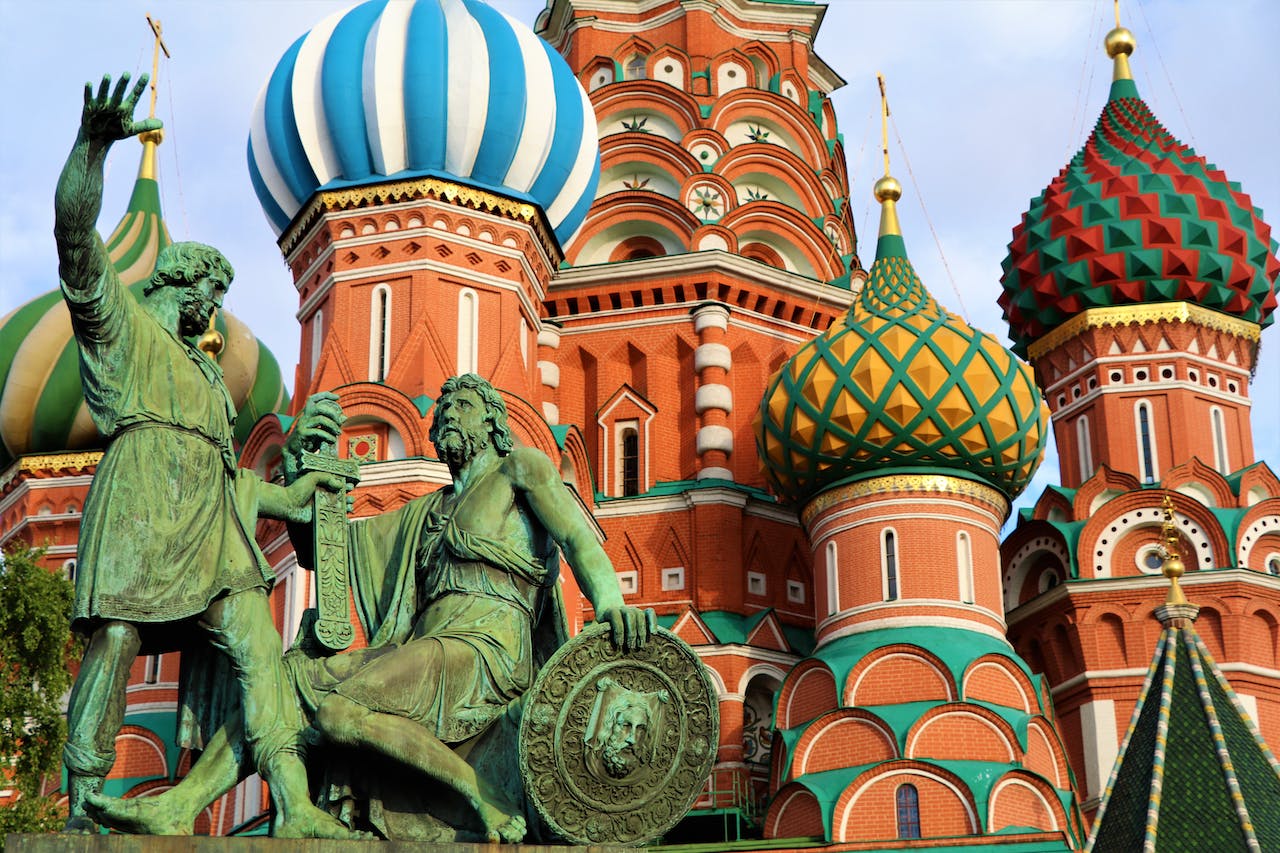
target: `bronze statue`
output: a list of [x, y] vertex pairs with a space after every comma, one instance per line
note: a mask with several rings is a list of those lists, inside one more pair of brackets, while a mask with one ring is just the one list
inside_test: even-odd
[[285, 488], [264, 482], [252, 472], [237, 469], [231, 441], [235, 411], [217, 363], [186, 339], [201, 332], [229, 286], [233, 270], [218, 251], [197, 243], [176, 243], [162, 250], [141, 304], [123, 288], [94, 228], [101, 206], [105, 157], [112, 143], [161, 126], [155, 118], [133, 122], [133, 109], [147, 82], [145, 74], [131, 90], [124, 74], [114, 88], [105, 76], [96, 94], [86, 85], [81, 127], [55, 190], [55, 227], [63, 291], [79, 349], [81, 377], [90, 414], [108, 444], [86, 501], [80, 533], [73, 627], [89, 636], [83, 662], [70, 698], [68, 742], [64, 754], [70, 781], [68, 832], [87, 833], [98, 830], [84, 808], [115, 762], [114, 741], [122, 723], [128, 672], [137, 654], [174, 650], [196, 626], [231, 660], [241, 689], [244, 731], [258, 769], [269, 783], [279, 809], [274, 833], [285, 836], [352, 837], [352, 833], [311, 803], [300, 755], [302, 719], [284, 675], [265, 593], [274, 579], [252, 536], [254, 519], [260, 515], [302, 522], [309, 520], [311, 494], [330, 478], [316, 473]]
[[[381, 757], [465, 802], [465, 810], [425, 807], [441, 813], [426, 827], [381, 817], [396, 811], [372, 772], [352, 774], [351, 785], [377, 801], [364, 817], [385, 836], [421, 838], [466, 837], [469, 826], [479, 837], [517, 843], [527, 832], [523, 806], [508, 788], [519, 781], [513, 762], [503, 775], [484, 768], [475, 756], [533, 683], [538, 664], [565, 635], [552, 624], [563, 617], [558, 595], [559, 545], [595, 609], [597, 621], [609, 625], [613, 642], [620, 649], [642, 648], [656, 627], [654, 613], [625, 606], [612, 566], [555, 467], [539, 450], [514, 446], [502, 397], [484, 379], [471, 374], [447, 380], [436, 403], [430, 436], [453, 477], [453, 484], [385, 515], [349, 523], [350, 580], [369, 647], [326, 657], [314, 643], [293, 649], [285, 659], [296, 689], [320, 737], [334, 747]], [[94, 797], [95, 808], [107, 825], [135, 832], [189, 832], [198, 812], [251, 770], [240, 757], [235, 730], [218, 735], [184, 781], [169, 792], [137, 801]], [[318, 395], [309, 401], [286, 448], [286, 470], [294, 469], [305, 445], [333, 439], [343, 416], [332, 395]], [[304, 565], [310, 536], [293, 537]]]

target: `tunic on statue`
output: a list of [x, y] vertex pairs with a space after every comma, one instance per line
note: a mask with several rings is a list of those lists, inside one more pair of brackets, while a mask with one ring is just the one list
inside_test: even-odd
[[[531, 684], [541, 657], [534, 650], [534, 625], [543, 610], [544, 591], [558, 580], [556, 553], [534, 556], [513, 545], [466, 531], [440, 511], [444, 490], [418, 499], [396, 511], [349, 524], [350, 574], [360, 621], [369, 638], [369, 649], [309, 662], [294, 661], [294, 676], [304, 704], [313, 708], [330, 689], [373, 710], [416, 720], [444, 742], [459, 743], [487, 729]], [[556, 601], [547, 611], [559, 611]]]
[[[218, 365], [198, 349], [160, 325], [123, 286], [109, 264], [97, 282], [83, 290], [62, 284], [79, 348], [81, 377], [88, 410], [108, 445], [89, 492], [81, 522], [73, 626], [87, 633], [100, 621], [116, 619], [140, 623], [169, 622], [200, 614], [218, 596], [270, 585], [271, 572], [252, 535], [259, 479], [253, 472], [236, 469], [231, 440], [235, 410]], [[155, 643], [143, 630], [144, 645]]]

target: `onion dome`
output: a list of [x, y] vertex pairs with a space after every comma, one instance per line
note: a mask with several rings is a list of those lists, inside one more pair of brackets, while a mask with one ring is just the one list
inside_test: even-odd
[[370, 1], [329, 16], [293, 44], [278, 63], [254, 109], [248, 152], [250, 174], [259, 199], [278, 236], [317, 191], [373, 184], [393, 179], [433, 176], [527, 201], [541, 208], [562, 246], [580, 226], [594, 197], [599, 174], [599, 150], [594, 112], [586, 94], [561, 56], [523, 24], [476, 0]]
[[1084, 146], [1031, 206], [1015, 229], [1003, 267], [1001, 303], [1016, 353], [1025, 355], [1029, 343], [1084, 310], [1135, 303], [1190, 301], [1266, 327], [1277, 304], [1275, 286], [1280, 267], [1271, 230], [1246, 194], [1220, 170], [1173, 137], [1155, 118], [1128, 73], [1128, 56], [1135, 44], [1129, 31], [1119, 27], [1107, 35], [1107, 50], [1117, 64], [1108, 102]]
[[1029, 368], [995, 340], [941, 307], [925, 288], [908, 259], [894, 208], [902, 188], [887, 176], [876, 183], [876, 196], [883, 205], [877, 256], [868, 279], [848, 313], [800, 350], [769, 379], [755, 426], [757, 449], [772, 489], [786, 501], [801, 503], [839, 482], [890, 473], [921, 472], [965, 476], [986, 482], [1012, 497], [1027, 485], [1040, 461], [1046, 438], [1047, 413]]
[[[102, 447], [103, 442], [92, 421], [83, 398], [77, 346], [72, 333], [70, 315], [59, 291], [55, 290], [31, 300], [0, 319], [0, 466], [7, 466], [16, 455]], [[161, 249], [172, 243], [162, 216], [155, 164], [157, 136], [144, 139], [142, 163], [126, 213], [105, 243], [108, 257], [128, 290], [139, 300]], [[216, 324], [226, 343], [219, 362], [238, 412], [235, 441], [242, 442], [260, 416], [287, 408], [288, 398], [276, 359], [240, 319], [220, 310]]]

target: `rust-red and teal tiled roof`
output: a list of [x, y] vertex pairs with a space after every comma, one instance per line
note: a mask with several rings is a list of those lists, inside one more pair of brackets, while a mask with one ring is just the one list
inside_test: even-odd
[[1173, 608], [1184, 608], [1193, 619], [1194, 607], [1177, 604], [1164, 614], [1165, 625], [1118, 759], [1102, 798], [1088, 849], [1096, 851], [1229, 850], [1280, 850], [1280, 764], [1244, 710], [1188, 619], [1174, 619]]
[[1045, 445], [1047, 416], [1030, 370], [992, 336], [975, 329], [939, 305], [923, 285], [907, 257], [902, 237], [891, 233], [879, 238], [876, 263], [851, 310], [821, 335], [804, 345], [768, 382], [754, 426], [757, 447], [767, 479], [776, 495], [797, 504], [838, 483], [860, 477], [906, 470], [956, 474], [989, 483], [1011, 497], [1021, 492], [1038, 466]]
[[1270, 228], [1245, 193], [1220, 170], [1173, 137], [1155, 118], [1130, 78], [1112, 83], [1110, 98], [1086, 144], [1033, 203], [1015, 229], [1003, 267], [1001, 303], [1016, 353], [1025, 356], [1028, 344], [1084, 310], [1124, 304], [1171, 301], [1193, 302], [1266, 327], [1277, 304], [1275, 289], [1280, 266]]
[[[70, 315], [59, 291], [54, 290], [33, 299], [0, 319], [0, 467], [6, 466], [18, 455], [100, 447], [104, 444], [89, 416], [81, 385], [77, 347], [72, 335]], [[215, 323], [226, 343], [219, 362], [238, 412], [235, 437], [242, 442], [261, 415], [286, 409], [289, 399], [277, 361], [241, 320], [221, 310]], [[125, 214], [104, 244], [110, 262], [134, 298], [142, 299], [142, 288], [153, 272], [159, 251], [172, 242], [163, 218], [152, 145], [143, 153], [143, 163]]]

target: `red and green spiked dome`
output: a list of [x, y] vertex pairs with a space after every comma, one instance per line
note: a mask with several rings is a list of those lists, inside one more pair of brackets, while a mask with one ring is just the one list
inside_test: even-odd
[[[103, 447], [103, 442], [91, 419], [83, 397], [76, 346], [69, 313], [59, 291], [55, 290], [35, 298], [0, 319], [0, 467], [7, 466], [17, 455]], [[226, 342], [218, 361], [238, 412], [235, 439], [242, 442], [261, 415], [286, 409], [289, 400], [277, 361], [241, 320], [220, 310], [216, 326]], [[162, 216], [158, 183], [155, 178], [155, 147], [159, 138], [144, 139], [142, 165], [126, 212], [105, 244], [109, 260], [130, 292], [139, 300], [161, 249], [172, 242]]]
[[1015, 229], [1003, 267], [1001, 303], [1016, 353], [1026, 356], [1028, 344], [1082, 311], [1125, 304], [1182, 301], [1196, 303], [1266, 327], [1277, 304], [1275, 289], [1280, 266], [1270, 228], [1248, 196], [1220, 170], [1173, 137], [1156, 119], [1129, 76], [1127, 58], [1133, 47], [1132, 34], [1119, 27], [1107, 36], [1107, 48], [1117, 67], [1108, 102], [1086, 144], [1033, 203]]
[[907, 472], [948, 474], [984, 481], [1013, 498], [1024, 489], [1040, 463], [1046, 438], [1047, 413], [1029, 368], [990, 336], [940, 306], [925, 288], [908, 259], [893, 207], [902, 190], [891, 177], [876, 183], [876, 194], [884, 206], [876, 260], [853, 306], [824, 333], [806, 344], [769, 379], [754, 426], [756, 442], [764, 473], [775, 493], [788, 502], [802, 504], [833, 485], [865, 477]]

